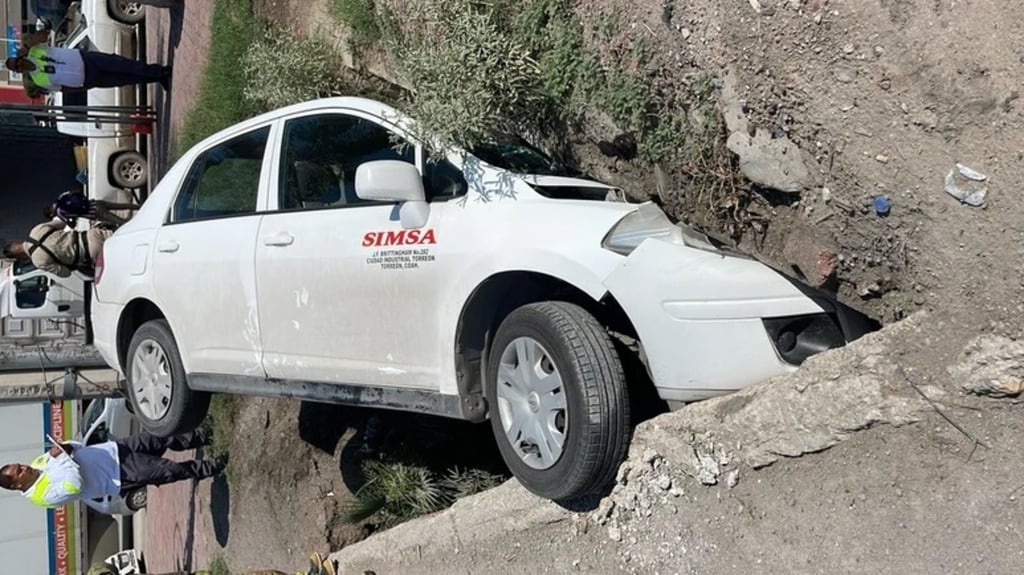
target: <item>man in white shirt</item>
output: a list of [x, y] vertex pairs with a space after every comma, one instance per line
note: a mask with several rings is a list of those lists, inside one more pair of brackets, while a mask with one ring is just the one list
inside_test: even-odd
[[209, 444], [211, 437], [205, 429], [166, 439], [144, 432], [121, 440], [104, 442], [89, 446], [76, 442], [63, 443], [37, 458], [30, 464], [11, 463], [0, 468], [0, 487], [10, 490], [21, 491], [27, 499], [43, 507], [55, 507], [78, 500], [104, 513], [108, 512], [105, 502], [108, 497], [115, 497], [145, 486], [166, 484], [188, 479], [200, 480], [218, 475], [226, 467], [226, 459], [177, 462], [161, 457], [168, 450], [183, 451]]
[[118, 55], [88, 50], [71, 49], [47, 45], [48, 32], [40, 31], [28, 38], [15, 57], [6, 59], [5, 64], [7, 69], [25, 75], [35, 87], [47, 92], [124, 86], [160, 82], [166, 91], [171, 75], [171, 67], [148, 63]]

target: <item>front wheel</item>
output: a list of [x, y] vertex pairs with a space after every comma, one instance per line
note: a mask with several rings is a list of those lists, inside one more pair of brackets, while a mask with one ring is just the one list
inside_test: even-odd
[[146, 487], [141, 487], [132, 491], [126, 496], [125, 501], [128, 508], [133, 511], [138, 511], [146, 507], [148, 496]]
[[597, 492], [611, 481], [626, 454], [631, 433], [627, 389], [623, 367], [610, 337], [593, 316], [579, 306], [563, 302], [542, 302], [521, 307], [509, 315], [499, 327], [490, 353], [486, 386], [492, 428], [504, 461], [519, 481], [531, 492], [558, 502]]
[[146, 322], [136, 331], [129, 346], [126, 369], [129, 398], [136, 416], [143, 428], [155, 435], [166, 437], [192, 431], [202, 423], [209, 408], [211, 394], [193, 390], [189, 387], [179, 351], [168, 323], [163, 319]]

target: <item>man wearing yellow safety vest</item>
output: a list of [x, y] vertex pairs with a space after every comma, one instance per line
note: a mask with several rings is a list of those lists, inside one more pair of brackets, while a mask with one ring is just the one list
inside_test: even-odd
[[65, 48], [47, 45], [48, 31], [40, 31], [28, 38], [15, 57], [6, 59], [5, 66], [9, 70], [23, 74], [26, 78], [26, 91], [33, 95], [32, 86], [46, 92], [123, 86], [159, 82], [166, 91], [171, 75], [171, 67], [148, 63], [114, 54], [85, 50]]
[[8, 490], [19, 491], [32, 502], [43, 507], [56, 507], [78, 500], [103, 513], [109, 513], [106, 497], [115, 497], [145, 486], [166, 484], [189, 479], [200, 480], [218, 475], [226, 468], [226, 457], [210, 460], [177, 462], [161, 456], [168, 450], [183, 451], [209, 444], [211, 437], [205, 429], [181, 435], [165, 438], [142, 432], [122, 440], [104, 442], [86, 446], [77, 441], [58, 444], [29, 464], [11, 463], [0, 467], [0, 487]]

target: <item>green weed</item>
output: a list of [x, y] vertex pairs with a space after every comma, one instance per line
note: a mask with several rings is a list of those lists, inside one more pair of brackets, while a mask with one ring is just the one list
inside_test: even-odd
[[337, 95], [343, 91], [344, 83], [340, 72], [342, 68], [337, 55], [327, 44], [317, 39], [308, 37], [297, 38], [283, 34], [272, 26], [265, 26], [248, 47], [241, 60], [241, 66], [245, 81], [242, 92], [247, 106], [258, 111], [267, 111], [316, 98]]
[[208, 58], [202, 79], [196, 105], [185, 120], [183, 128], [174, 150], [174, 158], [179, 157], [191, 147], [211, 134], [251, 116], [254, 112], [243, 99], [244, 73], [238, 63], [246, 52], [253, 39], [252, 31], [257, 28], [257, 20], [253, 13], [251, 0], [211, 0], [215, 2], [211, 26], [211, 42]]
[[209, 571], [210, 575], [232, 575], [225, 560], [222, 556], [218, 554], [211, 559], [208, 571]]
[[496, 486], [504, 481], [505, 477], [482, 470], [451, 468], [443, 475], [437, 475], [425, 466], [392, 461], [369, 460], [362, 465], [366, 483], [356, 494], [354, 502], [345, 510], [340, 519], [347, 523], [359, 523], [374, 517], [379, 528], [388, 528], [416, 517], [444, 509], [459, 499]]
[[335, 0], [332, 7], [334, 16], [348, 27], [351, 33], [350, 41], [352, 48], [356, 50], [371, 45], [381, 39], [382, 33], [375, 11], [375, 0]]

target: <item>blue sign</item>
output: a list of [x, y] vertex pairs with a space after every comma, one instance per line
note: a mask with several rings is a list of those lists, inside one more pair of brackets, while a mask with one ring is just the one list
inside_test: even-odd
[[7, 57], [12, 58], [16, 57], [20, 44], [20, 36], [15, 25], [8, 25], [6, 33], [7, 41]]

